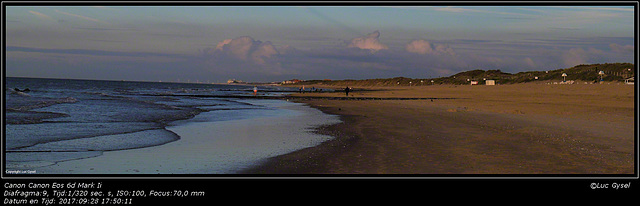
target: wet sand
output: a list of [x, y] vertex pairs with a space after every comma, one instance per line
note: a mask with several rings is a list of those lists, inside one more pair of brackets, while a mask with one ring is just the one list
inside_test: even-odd
[[[413, 87], [356, 88], [349, 97], [366, 97], [457, 98], [453, 99], [417, 100], [338, 100], [322, 99], [296, 100], [329, 114], [340, 115], [342, 123], [317, 128], [318, 133], [337, 137], [318, 146], [275, 157], [260, 166], [243, 172], [249, 174], [506, 174], [633, 174], [635, 157], [634, 86], [621, 84], [590, 84], [556, 85], [527, 83], [523, 84], [487, 86], [483, 85], [463, 86], [442, 85]], [[344, 96], [344, 93], [305, 93], [292, 96]]]
[[46, 166], [34, 168], [37, 174], [92, 174], [96, 175], [105, 174], [231, 174], [259, 163], [266, 158], [288, 153], [302, 148], [315, 146], [332, 137], [324, 135], [309, 135], [307, 128], [338, 122], [337, 117], [324, 114], [307, 106], [297, 103], [267, 100], [249, 102], [255, 105], [265, 106], [270, 109], [258, 110], [242, 110], [230, 111], [239, 119], [229, 119], [222, 121], [210, 121], [223, 115], [224, 110], [203, 113], [194, 118], [171, 123], [166, 129], [180, 136], [179, 140], [156, 146], [135, 149], [108, 151], [94, 157], [60, 162]]

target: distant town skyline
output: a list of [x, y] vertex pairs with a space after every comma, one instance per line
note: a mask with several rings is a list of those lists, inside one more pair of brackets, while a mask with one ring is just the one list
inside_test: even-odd
[[307, 6], [303, 4], [288, 6], [230, 6], [150, 5], [122, 6], [115, 4], [105, 3], [92, 6], [36, 6], [5, 4], [6, 76], [118, 80], [215, 82], [224, 83], [231, 78], [251, 82], [270, 82], [294, 79], [359, 79], [403, 77], [416, 78], [433, 78], [476, 69], [496, 69], [511, 73], [535, 70], [553, 70], [583, 64], [623, 62], [634, 63], [635, 39], [634, 4], [626, 6], [520, 6], [513, 4], [506, 6], [488, 4], [483, 6], [431, 6], [427, 5], [403, 6], [386, 5]]

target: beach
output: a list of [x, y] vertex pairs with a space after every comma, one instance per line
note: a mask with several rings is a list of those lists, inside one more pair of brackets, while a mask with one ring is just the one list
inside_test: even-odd
[[[347, 97], [342, 90], [345, 86], [307, 85], [307, 88], [324, 88], [323, 92], [296, 93], [290, 88], [262, 88], [265, 94], [247, 95], [244, 87], [213, 85], [172, 85], [153, 83], [35, 79], [15, 79], [18, 83], [34, 81], [57, 85], [44, 88], [33, 87], [29, 96], [8, 95], [13, 123], [7, 125], [7, 167], [19, 171], [33, 171], [37, 174], [223, 174], [258, 175], [282, 174], [287, 175], [358, 174], [549, 174], [626, 175], [634, 173], [635, 149], [635, 86], [615, 83], [595, 84], [539, 84], [533, 83], [501, 85], [438, 85], [371, 87], [355, 86]], [[74, 89], [79, 85], [102, 85], [90, 91]], [[49, 96], [63, 92], [67, 97]], [[286, 96], [270, 95], [290, 91]]]
[[[242, 172], [248, 174], [465, 174], [564, 174], [613, 175], [634, 173], [635, 149], [634, 117], [635, 95], [634, 86], [616, 83], [563, 85], [538, 83], [507, 85], [435, 85], [407, 87], [355, 87], [347, 99], [313, 98], [307, 99], [303, 97], [344, 97], [345, 93], [298, 93], [290, 95], [295, 101], [307, 104], [328, 114], [340, 115], [341, 123], [316, 128], [317, 133], [336, 137], [319, 145], [275, 157], [260, 166]], [[393, 98], [434, 98], [423, 100], [348, 100], [360, 97]]]

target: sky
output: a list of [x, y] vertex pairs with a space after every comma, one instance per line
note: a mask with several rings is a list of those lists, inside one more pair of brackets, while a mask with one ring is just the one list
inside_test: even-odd
[[293, 79], [360, 79], [404, 77], [415, 78], [435, 78], [475, 69], [496, 69], [511, 73], [560, 69], [582, 64], [625, 62], [634, 63], [635, 42], [634, 37], [634, 6], [628, 6], [397, 6], [232, 6], [146, 5], [124, 6], [106, 4], [102, 6], [18, 6], [6, 5], [5, 26], [6, 77], [30, 77], [177, 82], [205, 82], [220, 83], [232, 79], [254, 82], [269, 82]]

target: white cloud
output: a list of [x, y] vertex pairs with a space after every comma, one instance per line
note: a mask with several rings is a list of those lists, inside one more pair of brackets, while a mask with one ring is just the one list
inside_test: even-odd
[[249, 52], [254, 44], [254, 39], [250, 37], [246, 36], [242, 36], [244, 37], [240, 37], [233, 39], [226, 44], [223, 44], [222, 50], [221, 51], [225, 52], [229, 52], [235, 57], [242, 60], [246, 60], [248, 57]]
[[256, 49], [252, 52], [250, 56], [253, 61], [259, 64], [265, 64], [265, 58], [270, 58], [275, 55], [279, 54], [278, 50], [274, 47], [270, 41], [266, 41], [266, 42], [259, 44]]
[[222, 41], [217, 44], [216, 49], [217, 50], [218, 50], [222, 51], [224, 46], [225, 45], [230, 43], [233, 39], [226, 39]]
[[426, 40], [419, 39], [421, 40], [414, 40], [407, 44], [405, 48], [407, 52], [422, 54], [433, 54], [440, 55], [442, 54], [455, 55], [455, 54], [454, 50], [447, 45], [441, 44], [434, 45], [429, 42]]
[[438, 44], [437, 46], [436, 44], [436, 51], [438, 54], [442, 54], [455, 55], [455, 53], [452, 48], [451, 48], [447, 45], [442, 44]]
[[370, 50], [374, 52], [384, 49], [388, 49], [388, 47], [380, 42], [379, 40], [380, 32], [376, 30], [374, 32], [361, 37], [355, 38], [351, 40], [348, 46], [348, 48], [355, 48], [366, 49]]
[[434, 53], [434, 51], [431, 45], [428, 41], [424, 40], [414, 40], [407, 44], [405, 48], [409, 52], [421, 54], [430, 54]]
[[242, 61], [247, 61], [258, 64], [265, 64], [267, 59], [275, 56], [280, 54], [273, 44], [270, 41], [262, 42], [258, 40], [254, 40], [252, 37], [246, 36], [243, 36], [232, 39], [226, 39], [218, 43], [215, 50], [218, 54], [228, 55]]

